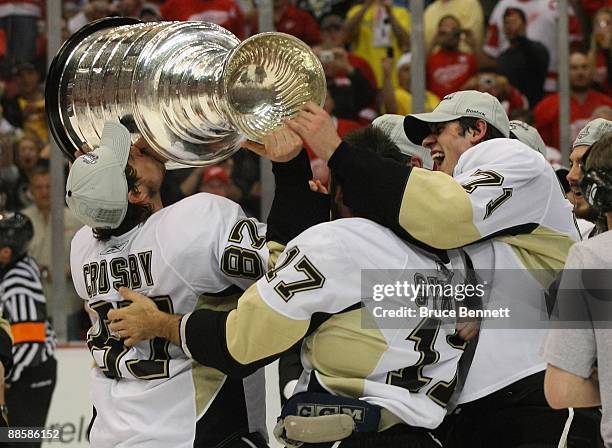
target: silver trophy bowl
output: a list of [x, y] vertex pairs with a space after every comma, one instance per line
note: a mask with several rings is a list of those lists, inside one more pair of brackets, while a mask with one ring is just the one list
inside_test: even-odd
[[163, 22], [143, 23], [127, 18], [111, 18], [96, 21], [75, 33], [62, 47], [52, 62], [46, 82], [46, 108], [52, 134], [65, 155], [72, 159], [74, 152], [85, 144], [94, 147], [99, 143], [104, 123], [109, 120], [119, 120], [129, 128], [134, 142], [142, 136], [157, 152], [168, 160], [167, 167], [202, 166], [217, 163], [237, 151], [245, 138], [261, 143], [266, 133], [282, 124], [282, 119], [296, 115], [308, 100], [323, 105], [326, 93], [325, 76], [321, 64], [309, 47], [297, 38], [281, 33], [262, 33], [240, 42], [236, 36], [218, 25], [206, 22]]

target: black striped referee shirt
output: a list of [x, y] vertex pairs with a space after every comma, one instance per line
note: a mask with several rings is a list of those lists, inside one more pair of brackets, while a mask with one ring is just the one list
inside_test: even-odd
[[54, 355], [56, 344], [55, 334], [47, 318], [46, 302], [40, 278], [40, 272], [34, 260], [26, 256], [17, 261], [3, 273], [0, 283], [0, 304], [5, 319], [9, 321], [13, 338], [13, 366], [6, 378], [7, 382], [12, 383], [17, 382], [25, 369], [42, 364]]

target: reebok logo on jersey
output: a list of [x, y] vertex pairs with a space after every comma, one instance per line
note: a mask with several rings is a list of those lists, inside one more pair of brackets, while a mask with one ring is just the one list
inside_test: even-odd
[[100, 255], [107, 255], [113, 253], [120, 252], [128, 243], [128, 241], [124, 241], [126, 242], [123, 242], [112, 245], [100, 253]]
[[471, 109], [470, 108], [466, 108], [466, 113], [471, 113], [479, 115], [483, 117], [486, 117], [486, 114], [480, 111]]

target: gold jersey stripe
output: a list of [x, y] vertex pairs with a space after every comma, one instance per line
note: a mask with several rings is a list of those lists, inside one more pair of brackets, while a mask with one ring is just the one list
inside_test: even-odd
[[451, 177], [441, 172], [435, 172], [413, 167], [404, 193], [400, 210], [399, 221], [401, 227], [418, 240], [430, 246], [440, 249], [448, 249], [460, 247], [481, 240], [481, 234], [473, 222], [473, 214], [472, 205], [464, 188]]
[[[193, 362], [191, 371], [195, 394], [196, 415], [198, 419], [204, 414], [223, 385], [225, 381], [226, 375], [219, 370]], [[195, 309], [207, 309], [217, 311], [229, 311], [236, 308], [237, 302], [240, 295], [236, 294], [231, 296], [218, 297], [202, 294], [198, 299]]]
[[276, 265], [278, 258], [285, 248], [285, 245], [274, 241], [268, 241], [267, 245], [269, 253], [268, 264], [268, 270], [273, 269]]
[[[305, 334], [309, 326], [310, 320], [293, 320], [269, 307], [260, 296], [256, 283], [246, 290], [238, 302], [238, 308], [229, 313], [226, 323], [226, 340], [229, 353], [233, 359], [242, 364], [248, 364], [285, 351], [301, 339]], [[256, 343], [260, 340], [264, 343]]]
[[544, 226], [540, 226], [529, 234], [522, 234], [514, 236], [506, 236], [495, 238], [510, 245], [513, 251], [518, 258], [525, 269], [545, 288], [549, 286], [556, 276], [559, 271], [563, 269], [567, 255], [571, 246], [575, 243], [569, 236]]
[[364, 379], [369, 377], [378, 365], [381, 358], [389, 348], [383, 333], [371, 323], [364, 323], [362, 319], [368, 317], [369, 313], [363, 313], [361, 309], [357, 309], [332, 316], [304, 341], [305, 354], [310, 363], [317, 372], [319, 378], [324, 385], [338, 395], [359, 398], [364, 397]]
[[204, 414], [209, 407], [226, 380], [226, 375], [216, 369], [205, 366], [193, 361], [191, 373], [195, 391], [196, 415], [198, 419]]

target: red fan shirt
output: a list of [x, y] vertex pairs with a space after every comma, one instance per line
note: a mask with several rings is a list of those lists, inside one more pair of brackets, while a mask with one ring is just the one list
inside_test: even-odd
[[426, 70], [427, 82], [427, 89], [442, 99], [446, 95], [460, 90], [464, 83], [478, 72], [478, 66], [474, 55], [458, 51], [448, 51], [440, 49], [428, 58]]
[[243, 12], [234, 0], [167, 0], [160, 8], [164, 20], [171, 21], [205, 21], [214, 23], [221, 26], [233, 33], [240, 39], [245, 38], [245, 21]]
[[[534, 109], [535, 125], [547, 145], [555, 148], [560, 149], [559, 134], [559, 94], [551, 94], [543, 99]], [[573, 141], [581, 130], [590, 120], [593, 111], [598, 107], [604, 105], [612, 107], [612, 99], [610, 96], [591, 90], [588, 95], [584, 103], [579, 103], [574, 96], [570, 96], [570, 114], [571, 140]]]

